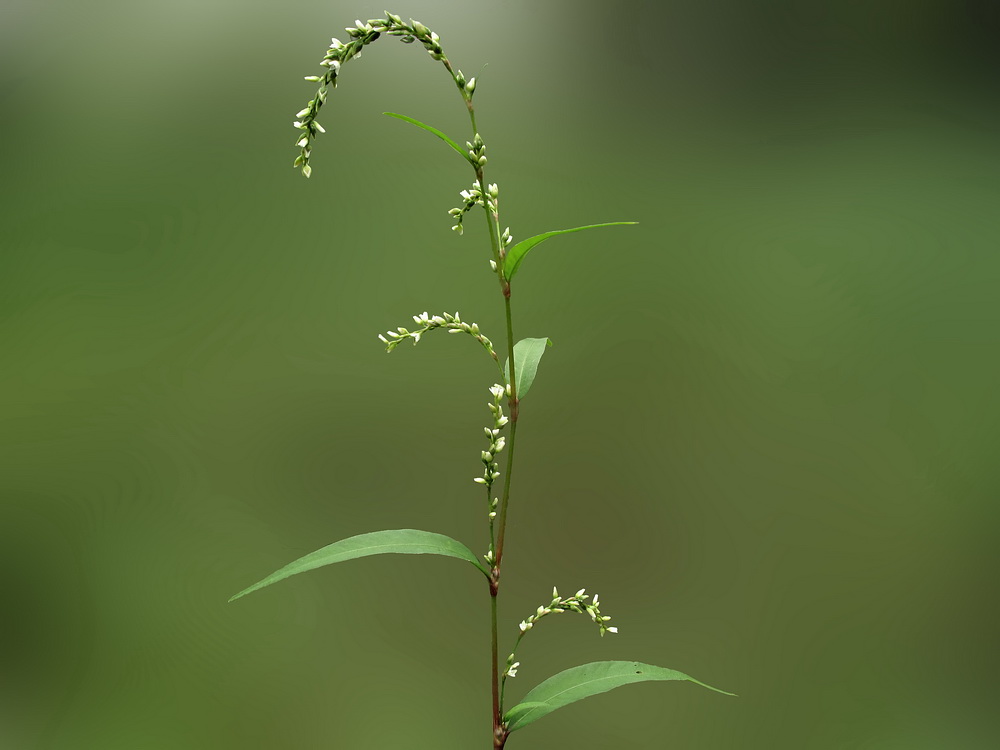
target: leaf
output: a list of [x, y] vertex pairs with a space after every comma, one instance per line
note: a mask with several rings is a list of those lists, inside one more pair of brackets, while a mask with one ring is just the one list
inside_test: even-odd
[[523, 700], [505, 713], [504, 720], [510, 732], [522, 728], [557, 709], [585, 698], [627, 684], [646, 681], [686, 680], [727, 695], [735, 695], [702, 683], [678, 671], [638, 662], [620, 661], [605, 661], [591, 663], [565, 670], [545, 680], [525, 695]]
[[252, 592], [297, 574], [331, 564], [371, 555], [392, 553], [403, 554], [434, 554], [452, 557], [470, 562], [488, 577], [488, 572], [473, 552], [460, 542], [442, 534], [410, 529], [376, 531], [355, 536], [335, 542], [298, 559], [230, 598], [231, 602]]
[[549, 231], [521, 241], [512, 246], [506, 256], [504, 263], [504, 275], [508, 281], [512, 279], [517, 271], [525, 255], [538, 244], [554, 236], [576, 232], [588, 229], [613, 226], [637, 224], [639, 222], [613, 222], [583, 226], [570, 229]]
[[[524, 397], [534, 380], [539, 362], [547, 346], [553, 345], [549, 338], [527, 338], [519, 341], [514, 345], [515, 379], [518, 400]], [[510, 361], [508, 357], [504, 370], [505, 375], [509, 381]]]
[[441, 131], [435, 128], [408, 116], [390, 112], [384, 112], [385, 115], [408, 122], [435, 135], [450, 146], [461, 155], [466, 161], [470, 161], [470, 157], [467, 151], [452, 139]]

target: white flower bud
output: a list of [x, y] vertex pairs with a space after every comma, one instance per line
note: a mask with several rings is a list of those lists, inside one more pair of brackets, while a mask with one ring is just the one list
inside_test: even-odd
[[485, 478], [481, 477], [476, 477], [472, 480], [476, 483], [481, 484], [486, 484], [487, 482]]
[[295, 144], [301, 147], [305, 147], [307, 146], [309, 142], [308, 137], [304, 136]]
[[320, 133], [326, 133], [325, 129], [317, 122], [314, 119], [313, 123], [314, 125]]
[[306, 76], [305, 75], [304, 80], [311, 82], [318, 82], [321, 78], [317, 76]]
[[302, 171], [305, 177], [309, 178], [311, 174], [311, 166], [307, 164], [308, 165], [306, 165], [302, 167]]
[[606, 631], [615, 634], [619, 633], [618, 632], [618, 628], [616, 627], [610, 627], [606, 628]]
[[586, 589], [580, 589], [580, 590], [576, 592], [575, 597], [576, 598], [584, 598], [585, 590]]
[[556, 587], [554, 586], [552, 592], [553, 601], [559, 598], [559, 595]]

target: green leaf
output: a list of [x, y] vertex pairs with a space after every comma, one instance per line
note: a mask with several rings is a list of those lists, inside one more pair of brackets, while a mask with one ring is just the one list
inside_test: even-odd
[[710, 686], [678, 671], [638, 662], [620, 661], [605, 661], [586, 664], [563, 671], [542, 682], [528, 693], [521, 702], [506, 712], [504, 719], [510, 732], [522, 728], [557, 709], [590, 696], [605, 692], [626, 684], [648, 681], [685, 680], [727, 695], [735, 695]]
[[442, 534], [410, 529], [379, 531], [358, 535], [333, 543], [302, 557], [278, 570], [232, 597], [230, 602], [259, 589], [300, 573], [331, 564], [371, 555], [394, 553], [401, 554], [434, 554], [457, 558], [471, 563], [488, 577], [489, 573], [473, 552], [460, 542]]
[[450, 146], [461, 155], [467, 161], [471, 161], [469, 153], [451, 138], [441, 131], [420, 121], [405, 115], [389, 112], [384, 112], [385, 115], [408, 122], [435, 135]]
[[[516, 343], [514, 347], [515, 377], [518, 401], [526, 395], [535, 378], [539, 362], [547, 346], [553, 345], [549, 338], [526, 338]], [[510, 361], [508, 357], [504, 370], [505, 376], [509, 381], [510, 367]]]
[[636, 224], [639, 222], [612, 222], [585, 226], [562, 230], [556, 230], [537, 235], [517, 243], [509, 249], [504, 262], [504, 275], [508, 281], [512, 279], [517, 271], [525, 255], [538, 244], [554, 236], [576, 232], [588, 229], [604, 227]]

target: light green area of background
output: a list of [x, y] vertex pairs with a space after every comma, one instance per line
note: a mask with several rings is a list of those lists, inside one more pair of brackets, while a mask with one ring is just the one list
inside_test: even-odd
[[[926, 750], [997, 747], [998, 304], [1000, 213], [997, 12], [983, 2], [518, 2], [423, 2], [389, 9], [428, 23], [458, 66], [479, 77], [477, 104], [505, 219], [518, 239], [553, 228], [620, 219], [642, 224], [553, 239], [524, 262], [514, 295], [518, 335], [554, 339], [523, 410], [501, 613], [504, 638], [557, 586], [597, 591], [622, 634], [601, 640], [586, 619], [545, 620], [524, 644], [514, 698], [553, 672], [590, 660], [633, 659], [669, 666], [741, 695], [733, 700], [684, 684], [635, 685], [560, 711], [514, 736], [507, 747]], [[374, 335], [420, 311], [458, 310], [499, 341], [503, 317], [479, 221], [460, 239], [445, 214], [471, 176], [442, 143], [379, 112], [400, 111], [467, 138], [462, 104], [442, 71], [421, 50], [382, 40], [349, 66], [323, 114], [309, 182], [292, 172], [294, 119], [329, 37], [382, 7], [306, 1], [254, 6], [227, 0], [6, 2], [0, 18], [0, 747], [16, 750], [264, 750], [488, 747], [488, 594], [472, 569], [447, 559], [385, 556], [307, 574], [228, 606], [227, 597], [288, 561], [338, 538], [385, 527], [424, 527], [485, 549], [481, 498], [474, 485], [493, 367], [472, 343], [440, 334], [386, 357]]]

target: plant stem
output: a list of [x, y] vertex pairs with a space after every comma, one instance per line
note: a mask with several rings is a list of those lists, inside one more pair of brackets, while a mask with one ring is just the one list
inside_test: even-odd
[[510, 407], [510, 417], [511, 427], [504, 487], [499, 514], [499, 526], [496, 557], [496, 565], [499, 569], [502, 558], [504, 544], [507, 513], [516, 443], [516, 435], [518, 420], [519, 406], [516, 387], [513, 331], [509, 284], [506, 285], [505, 306], [509, 360], [510, 364], [509, 382], [511, 386]]
[[499, 690], [498, 634], [497, 623], [497, 590], [491, 579], [490, 589], [491, 599], [491, 659], [492, 681], [492, 720], [494, 743], [495, 748], [503, 732]]
[[[510, 420], [511, 427], [501, 509], [499, 513], [499, 528], [495, 555], [490, 577], [491, 611], [492, 703], [493, 743], [494, 750], [503, 750], [508, 735], [502, 722], [501, 684], [498, 651], [497, 603], [501, 561], [513, 464], [518, 411], [518, 405], [515, 370], [513, 333], [510, 298], [510, 285], [503, 273], [504, 254], [500, 236], [498, 209], [495, 214], [489, 210], [489, 203], [486, 199], [483, 206], [486, 217], [492, 255], [497, 267], [497, 276], [505, 303], [505, 314], [510, 371], [508, 375]], [[463, 96], [469, 115], [474, 139], [479, 133], [471, 94], [463, 91]], [[475, 170], [480, 189], [487, 196], [488, 187], [482, 165], [476, 165]], [[442, 61], [451, 75], [455, 78], [455, 72], [446, 56]], [[494, 527], [492, 518], [489, 525], [492, 544]]]

